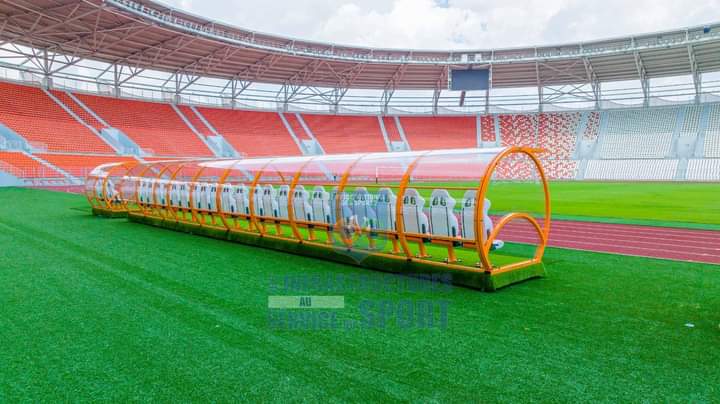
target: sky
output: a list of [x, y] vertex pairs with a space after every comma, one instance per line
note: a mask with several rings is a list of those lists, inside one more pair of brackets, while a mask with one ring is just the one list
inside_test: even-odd
[[267, 0], [263, 1], [237, 0], [160, 0], [165, 4], [199, 15], [243, 28], [302, 39], [361, 46], [414, 49], [485, 49], [569, 43], [651, 32], [704, 24], [720, 20], [720, 0], [535, 0], [531, 1], [511, 0]]

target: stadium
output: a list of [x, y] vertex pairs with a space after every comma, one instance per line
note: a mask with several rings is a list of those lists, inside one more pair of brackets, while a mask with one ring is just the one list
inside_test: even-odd
[[575, 402], [579, 401], [710, 402], [717, 400], [720, 381], [720, 66], [720, 23], [560, 44], [464, 50], [382, 48], [302, 39], [247, 29], [150, 0], [0, 0], [0, 337], [0, 401], [270, 401]]

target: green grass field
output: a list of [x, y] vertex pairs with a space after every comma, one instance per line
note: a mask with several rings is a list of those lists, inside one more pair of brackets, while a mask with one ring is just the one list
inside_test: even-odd
[[[268, 296], [278, 294], [277, 281], [289, 276], [359, 276], [372, 284], [396, 282], [396, 276], [115, 220], [93, 218], [83, 196], [31, 190], [0, 189], [0, 402], [113, 401], [335, 401], [496, 402], [527, 401], [562, 402], [592, 401], [711, 402], [720, 397], [720, 266], [658, 260], [548, 248], [545, 258], [547, 277], [518, 284], [495, 293], [483, 293], [463, 288], [435, 291], [389, 291], [348, 286], [336, 293], [345, 296], [345, 308], [334, 311], [343, 324], [363, 324], [368, 301], [395, 307], [407, 302], [428, 301], [446, 306], [447, 321], [430, 328], [404, 327], [391, 315], [383, 326], [328, 330], [278, 329], [269, 323]], [[717, 185], [659, 184], [588, 184], [556, 183], [552, 185], [556, 213], [562, 215], [674, 223], [720, 224]], [[522, 196], [522, 187], [508, 187], [508, 200]], [[495, 208], [511, 205], [495, 197]]]

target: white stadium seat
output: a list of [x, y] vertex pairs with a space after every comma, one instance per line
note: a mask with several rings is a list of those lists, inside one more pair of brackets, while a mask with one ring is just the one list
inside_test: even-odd
[[264, 211], [262, 201], [262, 186], [257, 185], [252, 189], [253, 205], [252, 213], [257, 216], [264, 216]]
[[250, 214], [249, 208], [249, 204], [248, 189], [244, 184], [240, 184], [232, 187], [232, 198], [235, 202], [237, 213], [248, 215]]
[[[353, 194], [352, 208], [354, 222], [362, 228], [366, 228], [375, 229], [377, 220], [376, 213], [372, 206], [372, 196], [365, 187], [358, 187]], [[347, 220], [349, 224], [353, 221]]]
[[279, 217], [278, 202], [275, 188], [271, 185], [265, 185], [262, 190], [262, 199], [263, 215], [267, 217]]
[[380, 188], [377, 194], [376, 212], [377, 218], [377, 228], [382, 230], [393, 231], [396, 229], [396, 197], [390, 188]]
[[316, 221], [331, 225], [335, 222], [332, 221], [333, 214], [332, 216], [330, 201], [330, 194], [326, 192], [324, 187], [320, 186], [316, 186], [313, 190], [311, 197], [311, 201], [313, 216]]
[[313, 215], [312, 208], [309, 202], [309, 197], [308, 193], [302, 185], [297, 185], [294, 191], [293, 196], [293, 210], [295, 220], [302, 221], [313, 221]]
[[428, 220], [423, 210], [424, 209], [425, 201], [419, 194], [417, 190], [412, 188], [407, 188], [404, 194], [403, 201], [403, 224], [405, 232], [421, 234], [427, 234], [429, 231]]
[[224, 213], [237, 213], [237, 205], [235, 201], [232, 196], [232, 186], [229, 184], [223, 184], [221, 191], [221, 203], [220, 210]]
[[278, 208], [278, 212], [279, 212], [277, 217], [284, 219], [289, 219], [288, 210], [288, 203], [289, 185], [283, 185], [279, 187], [277, 199]]
[[217, 191], [218, 185], [215, 183], [208, 183], [207, 186], [205, 195], [206, 197], [206, 209], [212, 212], [217, 212]]
[[181, 207], [185, 208], [189, 208], [190, 206], [190, 193], [189, 184], [188, 184], [184, 182], [180, 183], [178, 191], [180, 202]]
[[431, 234], [436, 235], [450, 237], [456, 237], [459, 235], [458, 222], [454, 212], [454, 208], [456, 203], [455, 199], [450, 196], [447, 190], [441, 189], [437, 189], [432, 192], [430, 206]]

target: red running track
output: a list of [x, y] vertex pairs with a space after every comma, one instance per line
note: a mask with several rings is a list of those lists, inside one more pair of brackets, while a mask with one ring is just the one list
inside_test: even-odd
[[[720, 231], [702, 230], [604, 223], [554, 220], [551, 227], [549, 246], [610, 253], [687, 261], [720, 264]], [[510, 222], [502, 231], [499, 238], [509, 241], [537, 243], [537, 234], [526, 221]]]

